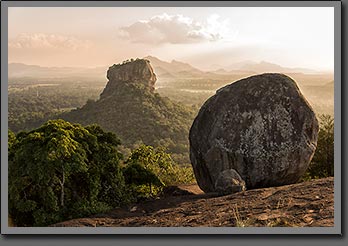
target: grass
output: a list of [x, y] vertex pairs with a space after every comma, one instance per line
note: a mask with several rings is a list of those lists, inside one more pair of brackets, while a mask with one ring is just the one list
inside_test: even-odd
[[[240, 215], [237, 204], [236, 203], [233, 209], [232, 207], [232, 211], [235, 222], [235, 227], [253, 227], [257, 226], [274, 227], [295, 227], [299, 226], [293, 220], [292, 222], [290, 218], [282, 217], [281, 217], [270, 219], [265, 220], [258, 224], [256, 219], [244, 218]], [[292, 201], [291, 197], [290, 199], [280, 199], [277, 204], [276, 209], [278, 209], [285, 206], [285, 203], [289, 205]]]
[[277, 203], [276, 209], [279, 209], [285, 206], [286, 204], [289, 208], [292, 202], [292, 198], [291, 197], [287, 199], [286, 198], [284, 199], [280, 198]]
[[266, 226], [269, 227], [298, 227], [298, 225], [297, 225], [293, 222], [289, 221], [289, 219], [285, 218], [275, 218], [277, 219], [267, 221]]
[[248, 219], [242, 219], [238, 210], [237, 204], [236, 206], [235, 204], [235, 208], [232, 209], [233, 214], [235, 221], [235, 226], [238, 227], [247, 227], [251, 226], [251, 221]]

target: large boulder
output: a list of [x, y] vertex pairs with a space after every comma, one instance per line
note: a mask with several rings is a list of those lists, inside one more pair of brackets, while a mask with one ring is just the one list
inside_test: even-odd
[[190, 147], [190, 158], [198, 184], [203, 191], [208, 192], [216, 191], [215, 185], [222, 172], [226, 170], [235, 170], [245, 182], [247, 189], [276, 186], [294, 183], [304, 174], [316, 149], [318, 130], [318, 121], [311, 107], [300, 91], [294, 80], [285, 75], [268, 73], [249, 77], [238, 81], [219, 89], [216, 94], [205, 102], [194, 121], [189, 133]]

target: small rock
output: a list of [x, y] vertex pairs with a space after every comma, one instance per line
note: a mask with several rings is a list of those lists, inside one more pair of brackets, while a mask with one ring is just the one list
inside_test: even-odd
[[237, 172], [233, 169], [228, 169], [230, 170], [225, 170], [221, 172], [215, 184], [215, 191], [219, 193], [219, 195], [226, 195], [242, 191], [246, 190], [245, 189], [245, 183]]

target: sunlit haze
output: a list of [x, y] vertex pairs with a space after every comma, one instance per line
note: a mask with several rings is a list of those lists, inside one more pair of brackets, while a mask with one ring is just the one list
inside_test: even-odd
[[333, 70], [334, 62], [334, 7], [301, 7], [271, 8], [261, 7], [255, 8], [237, 7], [213, 8], [209, 7], [183, 8], [139, 8], [132, 7], [84, 8], [60, 8], [10, 7], [9, 12], [9, 63], [16, 62], [43, 66], [86, 67], [104, 66], [120, 62], [127, 59], [152, 55], [166, 61], [176, 60], [187, 62], [196, 67], [205, 70], [211, 70], [218, 67], [229, 67], [238, 62], [249, 61], [259, 62], [264, 61], [275, 63], [287, 67], [299, 67], [318, 70]]

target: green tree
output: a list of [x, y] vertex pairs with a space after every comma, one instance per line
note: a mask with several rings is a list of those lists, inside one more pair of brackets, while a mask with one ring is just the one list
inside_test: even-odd
[[171, 158], [170, 154], [166, 153], [164, 148], [159, 147], [157, 148], [142, 144], [140, 146], [131, 152], [131, 154], [125, 162], [126, 166], [123, 172], [126, 180], [128, 184], [130, 184], [138, 195], [136, 196], [150, 196], [155, 195], [166, 185], [168, 185], [170, 174], [173, 173], [173, 162]]
[[[32, 225], [36, 226], [49, 224], [68, 219], [102, 211], [122, 202], [126, 193], [123, 177], [119, 167], [120, 154], [116, 150], [119, 141], [113, 133], [105, 133], [99, 126], [90, 126], [85, 128], [78, 124], [73, 124], [60, 120], [53, 120], [47, 122], [39, 128], [27, 133], [23, 132], [16, 135], [17, 142], [11, 146], [13, 154], [9, 158], [9, 210], [12, 217], [18, 226]], [[110, 197], [114, 197], [116, 202], [110, 202]]]
[[142, 144], [137, 149], [133, 150], [126, 162], [127, 165], [137, 163], [144, 167], [145, 169], [150, 171], [157, 175], [162, 182], [167, 185], [170, 181], [168, 175], [173, 172], [173, 165], [175, 165], [169, 153], [167, 153], [165, 148], [161, 147], [154, 148], [154, 147]]
[[137, 148], [133, 150], [128, 158], [125, 162], [126, 166], [123, 170], [126, 182], [134, 188], [135, 186], [134, 192], [140, 197], [144, 196], [146, 197], [158, 194], [164, 186], [171, 185], [175, 185], [181, 183], [191, 183], [195, 182], [193, 171], [191, 166], [179, 166], [173, 161], [170, 154], [166, 152], [166, 148], [160, 147], [155, 148], [151, 146], [140, 144]]
[[113, 132], [106, 132], [98, 125], [94, 124], [86, 127], [87, 130], [97, 138], [98, 147], [90, 154], [89, 158], [93, 164], [97, 163], [97, 165], [93, 165], [89, 172], [90, 177], [94, 177], [97, 184], [100, 185], [100, 191], [98, 195], [98, 199], [114, 207], [130, 202], [132, 198], [131, 195], [125, 186], [123, 174], [120, 167], [120, 162], [123, 158], [123, 155], [118, 150], [118, 148], [121, 143], [118, 137]]
[[325, 177], [334, 176], [334, 118], [330, 115], [324, 114], [319, 116], [320, 122], [318, 137], [317, 149], [316, 150], [314, 156], [308, 169], [305, 175], [305, 179], [317, 178], [321, 178]]

